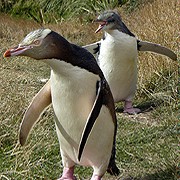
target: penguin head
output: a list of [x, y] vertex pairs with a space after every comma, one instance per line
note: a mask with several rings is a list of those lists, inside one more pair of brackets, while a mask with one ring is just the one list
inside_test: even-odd
[[100, 31], [101, 30], [110, 30], [117, 29], [117, 23], [118, 25], [121, 21], [121, 18], [119, 14], [117, 12], [110, 10], [106, 11], [103, 12], [103, 13], [99, 15], [95, 21], [96, 22], [100, 23], [99, 24], [99, 26], [97, 30], [96, 29], [96, 33]]
[[102, 30], [106, 31], [113, 30], [118, 30], [131, 36], [134, 36], [134, 34], [130, 32], [130, 31], [123, 22], [120, 15], [116, 12], [112, 10], [107, 10], [109, 11], [105, 11], [99, 15], [95, 21], [95, 22], [99, 23], [99, 26], [97, 30], [95, 31], [96, 33]]
[[[62, 56], [62, 60], [64, 58], [63, 56], [65, 50], [69, 48], [68, 43], [69, 45], [68, 41], [61, 36], [55, 32], [49, 29], [46, 29], [42, 28], [37, 30], [36, 30], [29, 33], [17, 47], [11, 48], [4, 53], [4, 57], [17, 56], [27, 56], [38, 60], [41, 59], [47, 59], [56, 58], [60, 59]], [[63, 46], [67, 45], [67, 47], [66, 48]]]

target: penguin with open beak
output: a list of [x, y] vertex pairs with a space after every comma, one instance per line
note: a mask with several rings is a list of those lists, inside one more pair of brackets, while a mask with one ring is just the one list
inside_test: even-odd
[[135, 114], [140, 112], [140, 109], [132, 107], [132, 101], [136, 91], [137, 81], [137, 61], [138, 51], [150, 51], [168, 56], [169, 57], [174, 60], [178, 60], [176, 54], [169, 49], [165, 47], [152, 43], [138, 40], [135, 36], [127, 27], [123, 22], [119, 14], [114, 11], [110, 10], [106, 11], [99, 15], [95, 22], [99, 23], [99, 26], [95, 33], [99, 33], [102, 29], [104, 32], [103, 39], [100, 41], [83, 47], [92, 53], [97, 54], [97, 60], [100, 67], [103, 72], [106, 79], [111, 89], [113, 96], [115, 102], [125, 101], [124, 108], [124, 113]]
[[[100, 41], [84, 46], [83, 47], [93, 54], [97, 59], [98, 62], [110, 85], [112, 93], [116, 101], [114, 102], [125, 101], [124, 112], [131, 114], [140, 112], [140, 109], [134, 108], [133, 109], [132, 102], [136, 89], [137, 79], [137, 51], [149, 51], [153, 52], [167, 56], [173, 60], [177, 60], [177, 57], [175, 53], [169, 49], [160, 45], [145, 41], [138, 40], [129, 30], [126, 26], [122, 21], [120, 15], [113, 11], [106, 11], [97, 18], [96, 22], [101, 23], [96, 31], [97, 32], [104, 30], [104, 38]], [[24, 144], [28, 136], [30, 130], [34, 124], [35, 124], [42, 113], [51, 103], [51, 96], [50, 81], [48, 81], [38, 94], [35, 96], [27, 109], [22, 122], [21, 126], [20, 135], [21, 143]], [[32, 111], [35, 114], [32, 117]]]
[[[119, 14], [111, 10], [101, 13], [95, 21], [100, 24], [96, 32], [97, 33], [103, 30], [104, 35], [102, 40], [82, 47], [86, 49], [90, 52], [96, 57], [100, 67], [102, 70], [110, 86], [115, 102], [125, 101], [124, 110], [125, 113], [134, 114], [140, 112], [141, 109], [133, 108], [132, 101], [136, 91], [137, 79], [137, 59], [138, 51], [149, 51], [167, 56], [173, 60], [177, 60], [177, 56], [174, 52], [167, 48], [157, 44], [145, 41], [138, 40], [135, 36], [127, 27], [123, 22]], [[38, 117], [43, 111], [44, 104], [36, 103], [36, 99], [33, 99], [22, 121], [28, 121], [30, 117], [28, 115], [31, 110], [31, 106], [36, 106]], [[51, 99], [51, 92], [45, 90], [45, 88], [49, 89], [50, 83], [48, 82], [46, 86], [44, 86], [44, 90], [46, 94], [47, 99]], [[26, 140], [28, 132], [22, 137]], [[38, 120], [31, 118], [33, 123], [32, 124]], [[39, 95], [35, 97], [40, 97], [41, 94], [37, 94]]]
[[[51, 93], [53, 109], [55, 114], [55, 123], [58, 139], [59, 139], [61, 156], [64, 168], [62, 176], [59, 180], [74, 180], [75, 178], [73, 174], [75, 164], [92, 167], [94, 171], [91, 180], [100, 180], [106, 171], [106, 170], [112, 174], [119, 175], [119, 170], [115, 163], [115, 141], [117, 126], [117, 121], [115, 113], [114, 101], [110, 89], [102, 72], [92, 54], [86, 50], [69, 42], [59, 34], [49, 29], [39, 29], [28, 34], [20, 44], [14, 48], [9, 49], [4, 53], [4, 57], [19, 56], [27, 56], [37, 60], [41, 60], [46, 63], [51, 67], [51, 72], [50, 83], [46, 85], [41, 90], [31, 104], [29, 109], [33, 110], [33, 105], [38, 103], [38, 98], [44, 95], [49, 95], [50, 91]], [[48, 106], [51, 100], [49, 97], [45, 100], [41, 100], [39, 110], [36, 114], [34, 120], [38, 117], [41, 110]], [[29, 126], [33, 126], [31, 122], [29, 125], [28, 121], [24, 121], [21, 125], [21, 134], [25, 131], [30, 131]], [[22, 145], [24, 143], [20, 135], [20, 141]], [[25, 113], [29, 117], [30, 111]]]

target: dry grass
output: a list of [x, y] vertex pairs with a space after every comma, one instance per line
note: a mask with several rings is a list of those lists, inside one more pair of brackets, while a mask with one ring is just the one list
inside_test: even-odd
[[[168, 47], [173, 50], [178, 54], [179, 50], [178, 41], [179, 43], [180, 38], [178, 30], [179, 25], [178, 8], [180, 5], [178, 1], [156, 1], [152, 4], [148, 3], [139, 11], [132, 14], [133, 19], [131, 22], [132, 26], [131, 27], [136, 30], [135, 34], [136, 33], [140, 39], [155, 42], [164, 46]], [[177, 64], [172, 62], [171, 60], [163, 56], [151, 54], [141, 53], [140, 52], [139, 75], [139, 83], [142, 87], [153, 75], [161, 76], [161, 72], [166, 69], [168, 71], [173, 73], [172, 75], [178, 79], [178, 71]]]
[[[176, 63], [163, 56], [147, 53], [140, 53], [139, 58], [139, 88], [136, 97], [135, 103], [143, 108], [145, 107], [145, 112], [136, 116], [125, 116], [117, 111], [119, 122], [119, 126], [117, 144], [117, 161], [122, 173], [117, 179], [122, 179], [126, 177], [132, 177], [138, 179], [161, 180], [170, 179], [175, 180], [178, 176], [178, 172], [175, 168], [179, 166], [179, 157], [177, 144], [178, 140], [179, 127], [177, 123], [178, 107], [177, 87], [178, 85], [178, 68]], [[1, 112], [0, 121], [0, 179], [54, 179], [58, 177], [62, 170], [62, 168], [59, 157], [59, 149], [53, 121], [53, 114], [51, 108], [46, 111], [38, 124], [34, 128], [26, 146], [22, 148], [18, 143], [18, 128], [24, 112], [31, 99], [39, 90], [42, 86], [40, 79], [49, 77], [49, 68], [40, 62], [35, 62], [27, 58], [3, 59], [1, 55], [0, 60], [0, 98], [1, 102], [0, 107]], [[175, 51], [178, 55], [180, 54], [179, 45], [179, 29], [178, 25], [179, 17], [178, 7], [180, 7], [177, 0], [157, 0], [152, 3], [148, 3], [135, 12], [127, 14], [120, 8], [123, 19], [130, 29], [134, 33], [141, 39], [158, 43], [168, 47]], [[40, 27], [37, 23], [20, 19], [14, 19], [2, 14], [0, 17], [0, 54], [2, 54], [6, 49], [19, 43], [27, 33]], [[88, 44], [100, 39], [101, 34], [94, 34], [97, 24], [83, 24], [78, 20], [73, 21], [55, 25], [51, 24], [45, 26], [60, 33], [71, 41], [80, 45]], [[76, 174], [79, 179], [83, 179], [89, 177], [91, 171], [86, 168], [77, 168]], [[105, 179], [114, 179], [106, 174]]]

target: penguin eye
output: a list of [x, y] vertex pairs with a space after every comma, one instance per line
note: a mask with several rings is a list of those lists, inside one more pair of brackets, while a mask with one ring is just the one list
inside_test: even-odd
[[107, 22], [110, 23], [114, 22], [115, 21], [114, 16], [113, 14], [112, 16], [107, 19]]
[[32, 43], [35, 45], [39, 45], [40, 44], [40, 40], [36, 40]]

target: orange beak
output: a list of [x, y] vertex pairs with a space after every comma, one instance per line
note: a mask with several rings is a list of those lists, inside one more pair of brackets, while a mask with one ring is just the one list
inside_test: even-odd
[[96, 33], [97, 33], [102, 30], [105, 25], [107, 25], [107, 21], [101, 21], [95, 20], [97, 21], [94, 21], [99, 23], [99, 26], [95, 32]]
[[8, 50], [2, 55], [5, 57], [10, 57], [11, 56], [11, 52], [12, 51]]
[[16, 56], [19, 55], [25, 51], [32, 48], [32, 46], [20, 46], [20, 45], [14, 48], [10, 49], [9, 49], [5, 52], [3, 56], [6, 57]]

